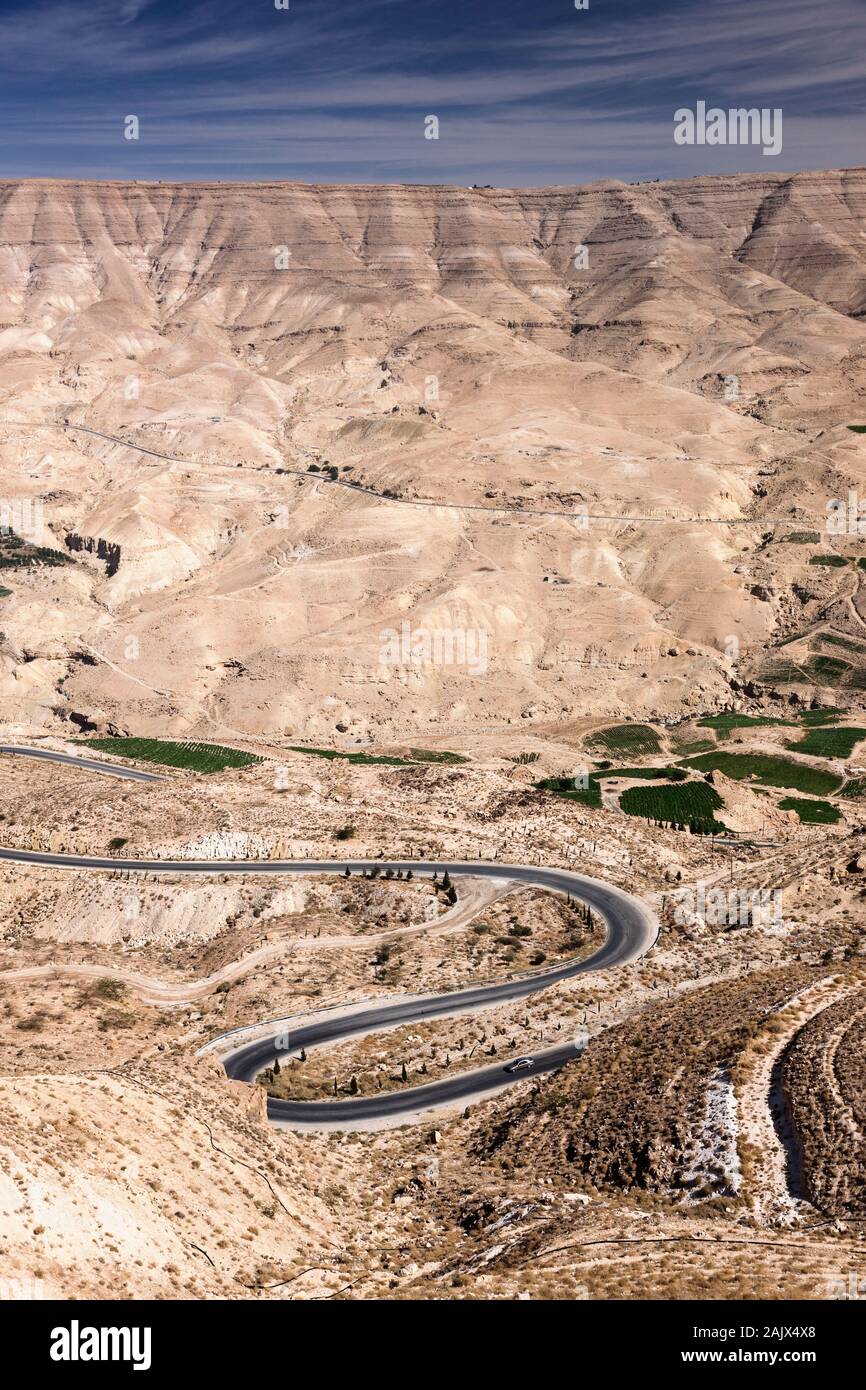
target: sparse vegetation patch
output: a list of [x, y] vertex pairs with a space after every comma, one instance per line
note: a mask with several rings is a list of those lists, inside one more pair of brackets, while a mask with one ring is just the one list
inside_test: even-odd
[[71, 556], [54, 548], [32, 544], [11, 530], [0, 527], [0, 568], [59, 567], [75, 563]]

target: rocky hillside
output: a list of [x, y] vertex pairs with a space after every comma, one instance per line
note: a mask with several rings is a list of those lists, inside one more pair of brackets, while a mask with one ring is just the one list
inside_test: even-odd
[[[105, 554], [79, 546], [73, 566], [20, 568], [1, 605], [0, 716], [23, 729], [59, 727], [75, 712], [101, 728], [339, 739], [401, 737], [428, 727], [460, 731], [513, 720], [559, 721], [583, 712], [647, 715], [707, 707], [730, 696], [730, 679], [764, 670], [776, 644], [843, 612], [843, 635], [864, 636], [857, 535], [823, 536], [827, 502], [866, 487], [863, 437], [866, 336], [866, 170], [528, 190], [275, 184], [0, 182], [0, 495], [31, 523], [29, 540], [62, 548], [66, 536], [97, 538]], [[829, 549], [839, 565], [809, 564]]]

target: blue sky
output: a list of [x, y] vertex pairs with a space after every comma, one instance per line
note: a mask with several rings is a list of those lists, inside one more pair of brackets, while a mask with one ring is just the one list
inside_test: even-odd
[[[584, 183], [597, 179], [673, 178], [738, 170], [777, 171], [866, 163], [866, 0], [591, 0], [588, 11], [576, 11], [573, 0], [291, 0], [288, 11], [277, 10], [272, 0], [0, 0], [0, 177], [162, 178], [167, 180], [296, 179], [312, 182], [486, 183], [517, 186]], [[673, 142], [673, 112], [702, 100], [713, 106], [782, 107], [785, 145], [779, 158], [767, 158], [757, 146], [686, 147]], [[140, 140], [124, 140], [124, 117], [134, 113], [140, 120]], [[424, 118], [439, 117], [439, 140], [424, 139]]]

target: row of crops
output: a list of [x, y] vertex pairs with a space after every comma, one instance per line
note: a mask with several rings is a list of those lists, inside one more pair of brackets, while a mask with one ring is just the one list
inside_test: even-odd
[[690, 780], [679, 785], [666, 784], [649, 786], [629, 787], [620, 796], [620, 805], [627, 814], [643, 817], [658, 824], [668, 824], [680, 829], [688, 829], [695, 833], [724, 833], [728, 827], [716, 819], [715, 812], [723, 809], [723, 801], [714, 788], [704, 781]]
[[259, 756], [232, 747], [195, 741], [179, 742], [132, 737], [76, 739], [78, 744], [107, 753], [140, 761], [205, 773], [211, 773], [230, 768], [241, 768], [263, 761]]
[[[260, 756], [230, 746], [192, 741], [175, 741], [134, 737], [83, 738], [75, 741], [89, 748], [121, 757], [203, 773], [213, 773], [229, 768], [242, 768], [264, 761]], [[409, 757], [350, 752], [334, 749], [297, 746], [289, 751], [327, 759], [347, 759], [350, 763], [408, 767], [421, 762], [450, 765], [465, 763], [469, 759], [446, 750], [409, 749]]]

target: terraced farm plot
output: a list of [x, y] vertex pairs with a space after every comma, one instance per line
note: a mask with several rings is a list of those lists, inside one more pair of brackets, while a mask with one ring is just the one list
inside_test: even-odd
[[853, 669], [851, 663], [835, 657], [824, 655], [818, 655], [807, 664], [806, 669], [807, 674], [819, 684], [834, 685], [839, 684], [848, 673]]
[[812, 824], [836, 824], [840, 818], [840, 813], [838, 808], [829, 802], [822, 800], [787, 797], [779, 801], [779, 809], [795, 811], [801, 823]]
[[713, 729], [721, 739], [727, 737], [733, 729], [759, 726], [790, 725], [793, 721], [785, 720], [768, 716], [756, 716], [732, 712], [706, 716], [698, 721], [699, 727]]
[[797, 664], [790, 660], [770, 658], [754, 672], [755, 678], [762, 683], [775, 684], [801, 684], [808, 681], [809, 677], [804, 667]]
[[851, 997], [826, 1008], [806, 1023], [782, 1058], [781, 1077], [789, 1107], [789, 1115], [796, 1137], [805, 1194], [820, 1210], [837, 1215], [866, 1214], [866, 1147], [863, 1140], [866, 1113], [866, 991], [860, 990]]
[[716, 744], [716, 738], [692, 739], [679, 739], [675, 737], [671, 742], [675, 753], [683, 756], [695, 754], [712, 749]]
[[412, 761], [451, 765], [468, 764], [470, 759], [465, 756], [449, 750], [428, 750], [414, 747], [409, 750]]
[[488, 1165], [502, 1160], [537, 1183], [539, 1176], [554, 1177], [572, 1187], [588, 1182], [603, 1191], [620, 1194], [638, 1190], [706, 1199], [729, 1191], [736, 1158], [734, 1137], [696, 1164], [693, 1158], [705, 1126], [707, 1088], [721, 1069], [724, 1074], [765, 1021], [772, 1018], [778, 1006], [815, 979], [815, 969], [799, 966], [699, 988], [671, 1002], [659, 1000], [627, 1022], [613, 1026], [594, 1037], [582, 1057], [533, 1088], [520, 1091], [509, 1108], [506, 1123], [491, 1115], [476, 1140], [476, 1153]]
[[413, 762], [404, 758], [388, 755], [377, 755], [360, 752], [350, 752], [342, 750], [300, 746], [290, 746], [290, 751], [331, 760], [338, 759], [344, 759], [352, 764], [403, 766], [412, 766]]
[[801, 712], [799, 717], [801, 723], [808, 727], [819, 726], [836, 722], [847, 713], [846, 709], [830, 707], [826, 707]]
[[866, 778], [861, 777], [851, 779], [847, 782], [842, 790], [841, 795], [846, 798], [856, 799], [862, 797], [866, 797]]
[[866, 728], [859, 727], [831, 726], [813, 728], [801, 739], [786, 745], [792, 750], [821, 757], [845, 759], [849, 758], [857, 744], [866, 738]]
[[739, 753], [720, 750], [684, 760], [684, 765], [707, 771], [717, 770], [734, 780], [743, 781], [751, 779], [770, 786], [784, 787], [817, 795], [831, 793], [839, 789], [843, 780], [832, 772], [780, 757], [757, 753]]
[[145, 738], [118, 738], [75, 739], [77, 744], [122, 757], [205, 773], [217, 772], [229, 768], [241, 768], [264, 761], [259, 756], [234, 748], [214, 744], [194, 742], [174, 742]]
[[809, 565], [833, 568], [841, 568], [846, 566], [849, 562], [847, 557], [828, 553], [811, 556], [809, 560]]
[[664, 784], [660, 786], [627, 788], [620, 797], [620, 807], [628, 814], [671, 824], [722, 832], [726, 827], [715, 819], [715, 812], [723, 808], [723, 801], [716, 791], [704, 781], [688, 781], [677, 785]]
[[642, 724], [624, 724], [593, 732], [586, 742], [593, 747], [600, 747], [610, 752], [625, 753], [635, 756], [655, 755], [661, 751], [661, 745], [657, 733], [651, 726]]
[[856, 640], [833, 633], [821, 632], [816, 639], [818, 643], [844, 649], [857, 655], [866, 656], [866, 644]]

